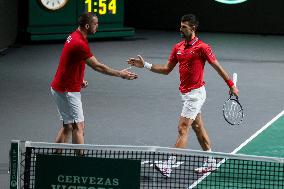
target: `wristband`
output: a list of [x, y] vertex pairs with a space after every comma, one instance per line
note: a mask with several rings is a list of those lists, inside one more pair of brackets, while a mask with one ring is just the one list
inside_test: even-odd
[[227, 85], [230, 87], [234, 86], [234, 82], [230, 79], [226, 81]]
[[144, 63], [144, 67], [149, 70], [151, 70], [152, 66], [152, 64], [145, 61]]

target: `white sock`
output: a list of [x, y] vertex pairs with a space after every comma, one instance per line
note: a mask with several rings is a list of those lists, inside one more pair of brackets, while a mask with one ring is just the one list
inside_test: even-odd
[[[212, 156], [208, 156], [208, 160], [213, 160], [214, 158]], [[210, 149], [206, 150], [206, 152], [212, 152], [211, 147]]]

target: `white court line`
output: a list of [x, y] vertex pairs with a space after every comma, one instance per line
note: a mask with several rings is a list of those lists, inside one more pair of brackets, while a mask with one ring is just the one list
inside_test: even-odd
[[[284, 115], [284, 110], [281, 111], [283, 112], [281, 112], [270, 121], [266, 124], [260, 129], [250, 137], [244, 142], [240, 145], [234, 150], [230, 153], [232, 154], [235, 154], [245, 146], [251, 141], [255, 138], [266, 129], [270, 126], [277, 120], [282, 116]], [[210, 172], [207, 173], [202, 176], [202, 177], [197, 180], [191, 185], [186, 189], [191, 189], [198, 185], [203, 180], [212, 173]], [[225, 159], [224, 159], [217, 164], [217, 168], [227, 160]]]
[[270, 126], [284, 114], [284, 110], [281, 111], [283, 112], [281, 112], [270, 121], [259, 130], [244, 142], [238, 147], [233, 151], [230, 153], [234, 154], [244, 147], [246, 145], [262, 132]]

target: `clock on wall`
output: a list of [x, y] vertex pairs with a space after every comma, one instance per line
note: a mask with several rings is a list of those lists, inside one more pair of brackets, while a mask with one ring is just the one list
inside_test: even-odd
[[40, 5], [46, 9], [51, 11], [55, 11], [60, 9], [64, 7], [67, 4], [68, 0], [39, 0]]

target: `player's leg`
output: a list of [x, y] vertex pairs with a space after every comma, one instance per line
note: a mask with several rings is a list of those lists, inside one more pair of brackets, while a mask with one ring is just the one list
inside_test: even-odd
[[83, 111], [80, 92], [68, 92], [67, 94], [66, 92], [69, 107], [70, 115], [72, 118], [72, 143], [77, 144], [84, 144], [84, 131], [85, 127]]
[[57, 106], [57, 110], [61, 121], [63, 122], [62, 126], [58, 132], [55, 141], [57, 143], [68, 143], [72, 133], [72, 121], [73, 123], [72, 117], [70, 114], [70, 112], [68, 100], [66, 94], [66, 93], [55, 91], [55, 90], [51, 88], [51, 92], [53, 96], [55, 102]]
[[[85, 126], [84, 121], [80, 122], [77, 122], [76, 124], [76, 122], [72, 124], [73, 128], [72, 133], [72, 143], [75, 144], [84, 144], [84, 130]], [[75, 153], [80, 156], [83, 156], [84, 154], [84, 150], [80, 149], [76, 150], [75, 149]]]
[[181, 116], [180, 117], [178, 127], [178, 135], [175, 145], [175, 147], [180, 148], [185, 148], [187, 146], [188, 142], [189, 129], [193, 121], [194, 120]]
[[84, 130], [85, 126], [84, 122], [77, 122], [79, 123], [74, 123], [72, 124], [73, 128], [72, 133], [72, 143], [77, 144], [84, 144]]
[[[72, 121], [72, 143], [75, 144], [84, 144], [84, 133], [85, 125], [83, 111], [82, 105], [81, 96], [80, 92], [68, 92], [67, 94], [69, 107], [70, 111], [70, 115], [72, 116], [73, 123]], [[84, 155], [84, 151], [82, 150], [77, 150], [74, 152], [78, 155]]]
[[195, 132], [196, 135], [199, 143], [203, 150], [206, 151], [211, 150], [211, 142], [208, 135], [206, 130], [204, 126], [204, 122], [203, 122], [201, 113], [199, 113], [196, 118], [193, 122], [192, 127]]
[[[184, 148], [186, 147], [188, 143], [188, 139], [189, 129], [193, 121], [192, 119], [186, 118], [182, 116], [180, 116], [178, 127], [178, 136], [175, 145], [176, 148]], [[155, 169], [159, 171], [163, 176], [170, 177], [170, 176], [172, 172], [172, 167], [175, 165], [177, 157], [175, 156], [170, 156], [169, 159], [161, 163], [154, 163], [154, 165]]]
[[[200, 145], [201, 145], [202, 149], [206, 151], [211, 151], [211, 143], [208, 135], [206, 130], [204, 126], [204, 123], [202, 119], [202, 116], [201, 111], [197, 116], [192, 125], [193, 129], [195, 132]], [[195, 172], [201, 174], [209, 172], [216, 170], [217, 166], [216, 165], [216, 159], [214, 159], [210, 154], [204, 161], [202, 166], [200, 167], [195, 168]]]
[[199, 113], [204, 102], [206, 98], [206, 92], [204, 86], [203, 87], [189, 91], [191, 92], [181, 94], [183, 105], [182, 111], [180, 117], [178, 127], [178, 137], [176, 142], [175, 147], [181, 148], [185, 148], [187, 144], [188, 140], [189, 129]]
[[55, 140], [56, 143], [68, 143], [70, 139], [72, 132], [72, 124], [64, 124], [63, 122], [63, 125], [58, 132]]

